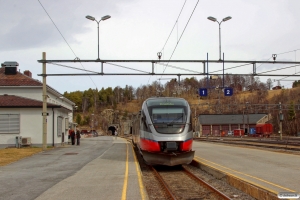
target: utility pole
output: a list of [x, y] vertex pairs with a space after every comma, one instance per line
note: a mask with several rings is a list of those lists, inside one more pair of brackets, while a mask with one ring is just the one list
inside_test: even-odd
[[194, 138], [196, 134], [195, 133], [196, 133], [196, 129], [197, 117], [196, 112], [197, 106], [195, 106], [195, 118], [194, 129]]
[[244, 113], [244, 107], [243, 109], [243, 129], [245, 132], [245, 126]]
[[282, 140], [282, 124], [283, 118], [282, 111], [281, 102], [279, 102], [279, 108], [280, 110], [279, 115], [280, 125], [279, 123], [280, 133], [280, 140]]
[[250, 130], [249, 125], [249, 116], [248, 103], [250, 102], [246, 102], [247, 110], [247, 135], [249, 135], [249, 128]]
[[[42, 144], [42, 148], [44, 152], [47, 148], [47, 98], [46, 81], [46, 63], [43, 63], [43, 97], [42, 95], [43, 101], [43, 107], [42, 111], [43, 121], [43, 129]], [[42, 54], [43, 60], [46, 60], [46, 52], [43, 52]]]

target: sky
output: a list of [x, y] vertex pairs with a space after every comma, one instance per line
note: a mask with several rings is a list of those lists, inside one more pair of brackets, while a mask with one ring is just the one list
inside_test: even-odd
[[[213, 15], [219, 21], [226, 17], [231, 16], [231, 20], [221, 23], [221, 50], [226, 60], [252, 60], [259, 61], [272, 60], [272, 54], [277, 54], [277, 61], [300, 61], [300, 27], [297, 22], [300, 18], [300, 0], [248, 0], [147, 0], [96, 0], [62, 0], [58, 1], [48, 0], [0, 0], [0, 16], [1, 20], [0, 39], [0, 62], [15, 61], [19, 63], [19, 71], [31, 70], [33, 78], [42, 81], [42, 64], [37, 62], [42, 58], [42, 52], [46, 52], [46, 60], [72, 60], [76, 58], [83, 60], [93, 60], [98, 58], [98, 35], [96, 22], [86, 19], [86, 15], [90, 15], [99, 20], [106, 15], [110, 15], [111, 19], [99, 22], [99, 45], [100, 59], [107, 60], [157, 60], [157, 52], [162, 52], [162, 60], [206, 60], [208, 54], [209, 60], [219, 60], [219, 24], [206, 18]], [[170, 78], [177, 78], [177, 76], [146, 75], [142, 76], [130, 75], [132, 76], [47, 76], [47, 84], [61, 93], [84, 90], [119, 86], [123, 88], [127, 85], [137, 87], [159, 81], [163, 84]], [[101, 65], [97, 63], [61, 63], [68, 68], [47, 63], [46, 74], [68, 74], [85, 72], [67, 67], [71, 67], [97, 72], [101, 72]], [[115, 63], [123, 67], [108, 64], [104, 64], [103, 73], [141, 73], [132, 69], [148, 72], [152, 71], [152, 63]], [[298, 80], [298, 77], [271, 77], [264, 76], [259, 78], [264, 83], [269, 77], [277, 86], [277, 79], [286, 88], [291, 88], [293, 82], [288, 80]], [[173, 63], [169, 65], [203, 73], [203, 64]], [[191, 72], [155, 64], [153, 69], [157, 73], [189, 73]], [[287, 67], [292, 65], [263, 65], [257, 64], [257, 73]], [[225, 73], [252, 73], [252, 65], [245, 66], [225, 71]], [[300, 65], [286, 69], [272, 72], [272, 74], [294, 74], [300, 72]], [[223, 64], [209, 64], [209, 72], [222, 70]], [[226, 64], [225, 69], [230, 67], [237, 66], [237, 64]], [[205, 76], [197, 75], [198, 80]], [[182, 80], [188, 76], [181, 76]]]

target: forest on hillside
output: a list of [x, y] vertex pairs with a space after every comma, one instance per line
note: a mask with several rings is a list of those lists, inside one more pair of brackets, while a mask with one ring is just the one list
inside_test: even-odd
[[[269, 98], [268, 93], [273, 87], [273, 83], [270, 78], [265, 83], [260, 81], [259, 77], [235, 75], [225, 74], [224, 79], [220, 76], [214, 80], [207, 79], [206, 77], [198, 80], [194, 77], [190, 78], [186, 78], [179, 83], [176, 79], [172, 79], [164, 84], [161, 84], [158, 80], [146, 85], [142, 85], [136, 88], [127, 85], [123, 88], [119, 86], [114, 88], [90, 89], [83, 91], [65, 92], [64, 96], [74, 102], [77, 106], [76, 115], [74, 120], [79, 124], [91, 124], [90, 113], [99, 113], [106, 109], [116, 110], [118, 105], [122, 105], [121, 111], [124, 119], [130, 118], [130, 113], [126, 109], [126, 105], [134, 100], [138, 110], [145, 99], [155, 96], [166, 96], [181, 97], [187, 99], [191, 105], [193, 99], [199, 102], [206, 102], [207, 106], [204, 110], [202, 105], [202, 107], [190, 105], [195, 111], [195, 115], [204, 114], [226, 114], [241, 113], [245, 112], [245, 108], [230, 111], [223, 109], [224, 105], [237, 104], [250, 106], [256, 104], [278, 104], [279, 102], [290, 105], [288, 110], [282, 110], [284, 118], [283, 125], [283, 129], [288, 131], [291, 134], [297, 134], [300, 121], [297, 117], [300, 113], [296, 105], [298, 105], [300, 100], [300, 90], [294, 90], [292, 91], [283, 89], [279, 94]], [[273, 117], [271, 122], [274, 126], [274, 130], [279, 130], [279, 109], [273, 109], [268, 111]], [[222, 95], [222, 90], [223, 86], [233, 88], [234, 95], [229, 98]], [[200, 97], [198, 94], [198, 88], [208, 88], [209, 94], [207, 97]], [[93, 124], [96, 128], [99, 124], [106, 125], [108, 123], [106, 119], [99, 119], [101, 123]], [[247, 112], [259, 113], [259, 110], [255, 110], [247, 109]], [[246, 92], [251, 95], [241, 95]], [[280, 86], [279, 81], [276, 86]]]

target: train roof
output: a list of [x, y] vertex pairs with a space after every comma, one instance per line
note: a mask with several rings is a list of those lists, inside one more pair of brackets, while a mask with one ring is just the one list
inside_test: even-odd
[[163, 106], [164, 105], [176, 105], [187, 106], [189, 105], [187, 101], [183, 98], [169, 97], [159, 97], [155, 98], [149, 98], [144, 101], [145, 104], [147, 104], [147, 106], [152, 106], [159, 105]]

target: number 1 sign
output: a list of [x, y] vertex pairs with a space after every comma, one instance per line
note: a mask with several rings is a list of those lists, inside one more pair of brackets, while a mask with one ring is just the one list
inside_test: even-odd
[[207, 88], [199, 88], [199, 92], [198, 90], [200, 96], [207, 96]]

